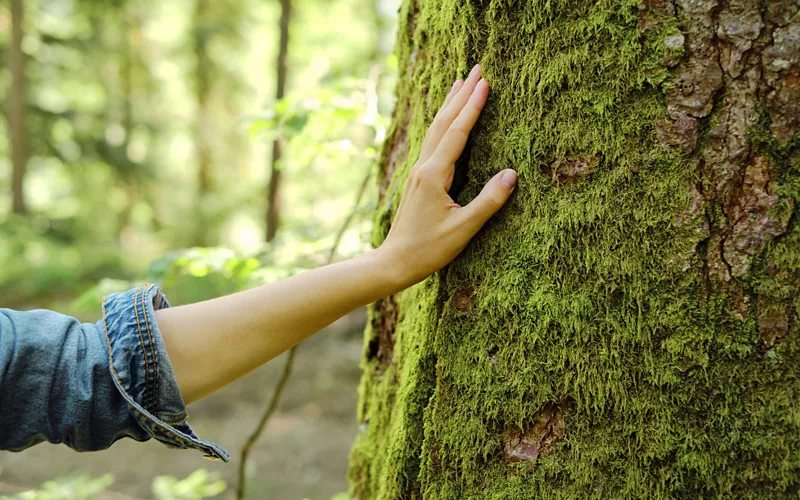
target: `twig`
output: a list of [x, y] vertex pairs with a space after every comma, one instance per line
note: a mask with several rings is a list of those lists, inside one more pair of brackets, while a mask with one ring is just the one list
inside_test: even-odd
[[245, 496], [245, 482], [246, 466], [249, 455], [252, 448], [255, 443], [260, 437], [264, 430], [268, 421], [276, 410], [286, 383], [292, 371], [294, 359], [297, 351], [297, 345], [290, 349], [280, 380], [274, 390], [272, 397], [268, 406], [261, 418], [253, 433], [249, 436], [242, 449], [238, 473], [237, 496], [237, 500], [243, 500]]
[[[271, 399], [258, 424], [243, 446], [240, 458], [236, 499], [241, 500], [245, 499], [245, 486], [246, 466], [252, 448], [261, 436], [269, 420], [276, 411], [286, 384], [292, 372], [295, 357], [298, 346], [296, 345], [290, 349], [281, 377], [273, 392]], [[370, 168], [361, 185], [356, 197], [353, 209], [346, 218], [335, 237], [327, 259], [326, 265], [332, 262], [342, 238], [357, 212], [363, 196], [366, 191], [372, 172]]]
[[371, 169], [370, 169], [361, 184], [353, 208], [341, 226], [335, 238], [329, 253], [326, 264], [330, 264], [333, 260], [335, 253], [337, 250], [343, 236], [356, 214], [362, 198], [365, 192], [371, 177]]

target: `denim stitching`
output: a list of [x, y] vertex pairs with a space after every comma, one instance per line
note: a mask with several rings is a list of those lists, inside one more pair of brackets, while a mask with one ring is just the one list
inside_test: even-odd
[[161, 416], [161, 414], [157, 414], [162, 421], [168, 424], [175, 425], [179, 425], [185, 422], [188, 418], [188, 410], [180, 420], [170, 420]]
[[[151, 354], [155, 368], [154, 377], [154, 385], [156, 396], [156, 403], [158, 399], [158, 381], [157, 358], [154, 345], [151, 334], [148, 317], [146, 312], [145, 295], [149, 290], [146, 290], [142, 295], [142, 307], [143, 307], [146, 329], [151, 349]], [[164, 422], [170, 424], [177, 425], [185, 422], [188, 418], [188, 411], [184, 411], [182, 416], [175, 420], [171, 420], [163, 416], [163, 413], [154, 412], [154, 414]], [[148, 283], [144, 285], [150, 290], [154, 285]], [[155, 404], [153, 408], [155, 411]]]
[[156, 354], [151, 334], [145, 301], [145, 297], [150, 288], [150, 284], [146, 284], [142, 296], [142, 302], [143, 314], [145, 321], [147, 334], [150, 345], [150, 351], [154, 367], [153, 380], [153, 384], [155, 395], [155, 400], [150, 408], [155, 408], [158, 398], [158, 374]]
[[[133, 401], [133, 399], [124, 388], [121, 378], [116, 371], [113, 362], [113, 350], [107, 325], [106, 298], [105, 296], [102, 301], [103, 324], [107, 342], [109, 349], [109, 363], [112, 372], [119, 383], [118, 387], [129, 400]], [[185, 438], [170, 429], [165, 430], [170, 434], [161, 437], [172, 439], [178, 438], [178, 443]], [[196, 449], [199, 448], [206, 452], [208, 447], [200, 444], [191, 441], [183, 444]], [[151, 425], [154, 423], [145, 415], [141, 415], [134, 413], [138, 420], [141, 418], [145, 419], [146, 423]], [[183, 421], [188, 420], [188, 411], [187, 414]], [[168, 424], [166, 420], [164, 424]]]
[[[103, 319], [103, 323], [106, 337], [109, 349], [109, 360], [111, 369], [114, 375], [119, 382], [121, 386], [121, 379], [117, 373], [114, 367], [113, 358], [113, 350], [106, 322], [106, 299], [104, 296], [102, 303]], [[130, 396], [125, 389], [121, 387], [123, 392], [126, 396], [130, 398]]]
[[106, 322], [107, 313], [106, 312], [106, 299], [104, 296], [102, 303], [103, 319], [103, 323], [106, 337], [109, 349], [109, 357], [110, 365], [112, 372], [120, 384], [119, 386], [125, 396], [131, 400], [134, 400], [128, 393], [125, 389], [121, 378], [116, 371], [114, 366], [113, 359], [113, 350]]
[[140, 339], [140, 343], [143, 353], [145, 364], [145, 381], [146, 385], [145, 404], [144, 406], [149, 410], [152, 406], [150, 404], [149, 374], [149, 363], [146, 349], [144, 343], [144, 339], [141, 331], [137, 305], [137, 297], [142, 287], [138, 286], [133, 298], [133, 307], [136, 319], [138, 333]]

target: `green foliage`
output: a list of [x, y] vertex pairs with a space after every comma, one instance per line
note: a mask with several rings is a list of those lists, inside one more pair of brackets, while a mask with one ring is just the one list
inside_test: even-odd
[[11, 497], [0, 496], [1, 500], [89, 500], [95, 497], [99, 493], [106, 490], [114, 482], [113, 475], [107, 474], [101, 477], [93, 479], [85, 475], [79, 475], [67, 478], [61, 478], [44, 482], [39, 490], [35, 490], [27, 491]]
[[[369, 91], [369, 86], [378, 84], [368, 78], [359, 78], [354, 75], [341, 75], [334, 78], [329, 78], [326, 85], [316, 90], [314, 94], [292, 95], [282, 99], [264, 113], [249, 119], [251, 136], [260, 136], [270, 141], [278, 138], [290, 139], [302, 133], [308, 123], [312, 120], [325, 130], [330, 132], [346, 130], [357, 124], [360, 119], [373, 128], [384, 128], [389, 123], [386, 117], [369, 110], [365, 90]], [[341, 131], [313, 145], [317, 153], [324, 151], [325, 142], [341, 141]]]
[[159, 500], [199, 500], [216, 496], [222, 493], [226, 490], [227, 486], [225, 482], [219, 479], [217, 474], [211, 473], [204, 469], [199, 469], [190, 474], [186, 479], [179, 480], [171, 476], [160, 476], [155, 478], [153, 482], [152, 489], [154, 497]]
[[[66, 478], [61, 478], [44, 482], [40, 489], [27, 491], [13, 496], [0, 496], [0, 500], [90, 500], [110, 487], [114, 481], [112, 474], [107, 474], [101, 477], [93, 479], [86, 475], [78, 475]], [[227, 487], [225, 481], [221, 480], [216, 473], [210, 473], [204, 469], [200, 469], [193, 472], [184, 479], [180, 480], [172, 476], [159, 476], [153, 479], [152, 492], [155, 499], [160, 500], [200, 500], [214, 497], [224, 492]]]
[[[30, 159], [24, 188], [31, 218], [12, 217], [8, 189], [0, 190], [0, 299], [4, 306], [62, 308], [78, 294], [107, 276], [125, 282], [144, 278], [173, 280], [179, 296], [191, 299], [246, 286], [244, 275], [222, 276], [211, 268], [205, 280], [175, 263], [173, 277], [148, 271], [148, 263], [173, 250], [200, 244], [232, 248], [242, 256], [262, 252], [266, 173], [264, 146], [277, 134], [288, 141], [281, 164], [284, 180], [281, 238], [304, 254], [315, 251], [314, 242], [330, 243], [383, 137], [388, 105], [379, 104], [393, 84], [393, 74], [370, 44], [384, 27], [373, 24], [372, 5], [359, 0], [348, 0], [324, 7], [314, 0], [296, 0], [287, 98], [278, 103], [262, 102], [275, 82], [270, 70], [274, 48], [273, 37], [278, 5], [253, 0], [206, 2], [198, 14], [195, 2], [174, 3], [117, 1], [105, 4], [64, 0], [26, 0], [28, 74]], [[342, 250], [348, 254], [363, 248], [361, 237], [368, 223], [368, 210], [361, 210]], [[199, 151], [210, 152], [209, 192], [197, 193]], [[0, 133], [0, 165], [9, 161], [8, 133]], [[73, 310], [88, 318], [89, 295]], [[9, 185], [7, 169], [0, 169], [0, 185]], [[195, 66], [202, 55], [204, 88]], [[8, 93], [8, 78], [0, 78], [0, 93]], [[347, 26], [329, 23], [332, 18], [348, 19]], [[0, 33], [0, 43], [7, 42], [7, 31]], [[200, 290], [192, 294], [192, 276]], [[261, 273], [284, 277], [283, 271]], [[0, 132], [5, 132], [6, 122], [0, 120]], [[248, 123], [255, 132], [247, 137]]]
[[[69, 224], [41, 217], [26, 219], [19, 217], [11, 217], [0, 225], [0, 284], [0, 300], [7, 307], [23, 307], [36, 301], [39, 296], [69, 296], [80, 293], [86, 282], [96, 281], [108, 274], [117, 274], [121, 266], [119, 254], [102, 248], [90, 250], [84, 242], [75, 239], [70, 232]], [[91, 250], [92, 258], [87, 258]]]
[[171, 253], [151, 263], [148, 273], [148, 277], [159, 283], [182, 303], [189, 303], [227, 294], [247, 288], [253, 277], [253, 273], [262, 266], [256, 258], [239, 256], [233, 250], [214, 248], [194, 248]]
[[232, 293], [288, 277], [323, 264], [330, 250], [321, 241], [311, 245], [298, 245], [296, 241], [280, 239], [262, 251], [246, 254], [223, 248], [191, 248], [172, 252], [152, 262], [145, 274], [135, 281], [112, 279], [102, 279], [70, 303], [69, 312], [80, 317], [87, 317], [99, 310], [103, 298], [109, 294], [126, 290], [145, 282], [155, 283], [159, 285], [173, 304], [193, 303]]

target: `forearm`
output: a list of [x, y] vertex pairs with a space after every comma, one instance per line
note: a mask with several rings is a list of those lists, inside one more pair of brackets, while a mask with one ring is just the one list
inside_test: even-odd
[[249, 290], [203, 302], [157, 311], [156, 315], [184, 400], [188, 403], [201, 398], [237, 379], [307, 338], [349, 312], [395, 292], [408, 285], [377, 249], [353, 259], [302, 273], [290, 278]]
[[455, 83], [425, 137], [418, 161], [411, 169], [401, 201], [382, 247], [352, 260], [328, 266], [244, 292], [196, 304], [158, 311], [156, 316], [185, 402], [194, 401], [233, 381], [290, 348], [352, 310], [403, 289], [433, 273], [452, 261], [489, 218], [509, 199], [516, 182], [516, 172], [507, 169], [495, 175], [472, 202], [462, 208], [448, 195], [455, 173], [455, 163], [463, 151], [469, 132], [475, 124], [488, 96], [488, 83], [480, 78], [480, 66], [476, 65], [466, 80]]

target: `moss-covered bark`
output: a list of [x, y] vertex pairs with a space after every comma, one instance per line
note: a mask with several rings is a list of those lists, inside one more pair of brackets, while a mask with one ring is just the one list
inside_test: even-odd
[[593, 2], [575, 0], [405, 0], [400, 12], [398, 105], [381, 164], [381, 200], [376, 214], [375, 245], [385, 236], [427, 127], [453, 81], [479, 61], [493, 88], [487, 106], [459, 165], [453, 196], [462, 204], [471, 200], [493, 173], [511, 166], [519, 171], [518, 187], [509, 204], [491, 221], [455, 262], [415, 287], [374, 304], [366, 333], [359, 417], [362, 428], [351, 455], [352, 492], [356, 498], [598, 498], [796, 495], [800, 487], [800, 229], [795, 207], [800, 200], [800, 19], [797, 0], [604, 0]]

